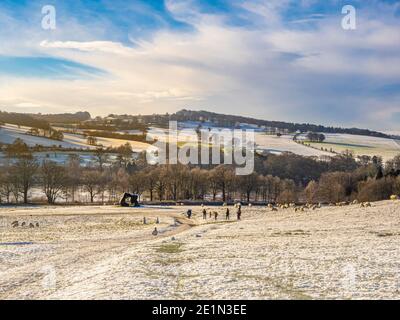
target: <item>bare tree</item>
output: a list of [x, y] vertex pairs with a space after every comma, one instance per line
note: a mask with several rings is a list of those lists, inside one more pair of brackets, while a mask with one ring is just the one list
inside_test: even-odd
[[84, 190], [89, 193], [90, 198], [90, 202], [93, 203], [96, 196], [100, 194], [101, 194], [102, 189], [100, 186], [103, 182], [102, 176], [100, 172], [95, 170], [91, 170], [83, 173], [82, 178], [82, 185]]
[[61, 194], [66, 183], [66, 178], [67, 176], [65, 168], [52, 161], [44, 161], [40, 169], [39, 174], [40, 182], [42, 186], [42, 189], [46, 196], [49, 204], [54, 204], [57, 199]]
[[5, 197], [7, 203], [10, 203], [10, 198], [13, 190], [12, 179], [10, 172], [6, 171], [4, 172], [2, 172], [0, 176], [0, 193], [2, 197]]
[[65, 188], [66, 190], [65, 192], [68, 196], [68, 193], [70, 193], [72, 202], [75, 202], [75, 194], [78, 187], [79, 186], [81, 177], [82, 169], [80, 165], [80, 160], [79, 155], [75, 154], [71, 154], [68, 159], [66, 166], [67, 173], [66, 180]]
[[100, 171], [103, 171], [103, 167], [105, 163], [106, 163], [108, 159], [108, 155], [106, 151], [101, 147], [98, 148], [97, 147], [94, 153], [97, 164], [98, 163]]
[[258, 182], [258, 175], [255, 173], [251, 173], [253, 174], [238, 177], [238, 186], [241, 192], [245, 193], [247, 202], [250, 202], [251, 194], [256, 190]]
[[33, 157], [23, 157], [18, 160], [12, 167], [12, 172], [15, 177], [14, 181], [15, 185], [20, 192], [23, 196], [23, 201], [26, 205], [28, 202], [28, 195], [29, 191], [33, 185], [34, 181], [34, 177], [36, 173], [38, 168], [38, 164]]
[[215, 170], [215, 175], [217, 183], [219, 189], [222, 193], [222, 200], [225, 202], [227, 199], [227, 194], [232, 188], [234, 184], [235, 180], [235, 176], [234, 172], [232, 168], [225, 165], [219, 165]]
[[318, 183], [312, 180], [313, 181], [310, 181], [304, 191], [306, 198], [308, 203], [315, 203], [317, 199], [318, 191]]

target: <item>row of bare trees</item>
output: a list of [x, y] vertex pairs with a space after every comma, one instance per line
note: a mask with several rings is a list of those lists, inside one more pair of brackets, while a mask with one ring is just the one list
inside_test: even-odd
[[183, 165], [173, 165], [149, 166], [140, 170], [131, 172], [120, 166], [94, 167], [81, 166], [78, 159], [70, 158], [66, 164], [61, 165], [45, 159], [40, 165], [34, 158], [23, 158], [10, 162], [2, 167], [0, 173], [0, 197], [2, 202], [11, 203], [17, 202], [29, 203], [29, 195], [34, 194], [33, 198], [45, 197], [48, 203], [53, 204], [60, 201], [73, 202], [81, 201], [81, 194], [87, 195], [88, 202], [116, 202], [122, 193], [127, 192], [136, 193], [151, 201], [207, 200], [231, 201], [238, 199], [249, 201], [276, 201], [281, 197], [295, 201], [297, 190], [295, 183], [291, 180], [270, 176], [265, 176], [254, 173], [248, 176], [236, 176], [234, 168], [222, 165], [210, 170], [202, 169], [198, 167], [191, 168]]
[[[367, 201], [386, 199], [392, 194], [400, 194], [400, 155], [388, 161], [384, 170], [379, 159], [361, 159], [356, 163], [349, 153], [333, 159], [328, 163], [323, 163], [293, 155], [271, 156], [265, 159], [259, 159], [255, 172], [247, 176], [237, 176], [233, 167], [226, 165], [207, 167], [176, 165], [166, 165], [152, 166], [146, 164], [143, 157], [139, 157], [133, 164], [130, 146], [121, 146], [118, 153], [117, 162], [110, 162], [107, 153], [98, 149], [93, 155], [96, 164], [83, 166], [78, 155], [71, 155], [66, 163], [62, 164], [47, 160], [39, 162], [26, 145], [18, 142], [9, 147], [9, 156], [0, 167], [0, 202], [11, 203], [41, 201], [45, 200], [49, 203], [64, 202], [115, 203], [121, 194], [127, 192], [140, 194], [143, 200], [155, 201], [210, 200], [227, 202], [237, 200], [287, 203], [300, 201], [315, 202], [338, 202], [356, 199]], [[314, 175], [313, 170], [320, 173]]]

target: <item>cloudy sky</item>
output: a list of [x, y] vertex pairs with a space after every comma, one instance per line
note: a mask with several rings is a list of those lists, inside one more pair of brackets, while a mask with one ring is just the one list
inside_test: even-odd
[[[106, 115], [112, 113], [145, 114], [172, 112], [185, 108], [251, 116], [267, 119], [335, 125], [365, 127], [380, 130], [400, 130], [400, 1], [368, 0], [164, 0], [150, 1], [130, 0], [57, 0], [0, 0], [0, 111], [56, 113], [86, 110], [95, 115]], [[356, 30], [343, 30], [342, 25], [342, 7], [349, 4], [356, 8]], [[42, 29], [43, 5], [53, 5], [56, 10], [56, 30]]]

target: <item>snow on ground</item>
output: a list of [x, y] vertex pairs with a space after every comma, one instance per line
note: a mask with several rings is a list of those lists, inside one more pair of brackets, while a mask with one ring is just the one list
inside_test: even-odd
[[[201, 217], [201, 208], [194, 208], [195, 219], [189, 220], [182, 215], [188, 207], [157, 208], [151, 207], [135, 209], [105, 206], [89, 207], [0, 207], [0, 299], [179, 299], [400, 299], [400, 202], [386, 202], [373, 203], [373, 208], [361, 208], [357, 205], [345, 207], [329, 207], [303, 213], [296, 213], [291, 209], [275, 213], [261, 207], [243, 208], [243, 221], [224, 222], [222, 216], [223, 208], [211, 208], [220, 212], [218, 221], [209, 218], [204, 222]], [[13, 220], [40, 223], [38, 228], [10, 228]], [[150, 235], [155, 226], [162, 232], [157, 236]], [[143, 225], [145, 215], [149, 224]], [[154, 224], [158, 216], [161, 224]]]
[[264, 150], [268, 152], [273, 153], [292, 152], [292, 153], [304, 156], [317, 156], [317, 157], [325, 155], [328, 156], [332, 156], [333, 154], [328, 152], [308, 147], [297, 143], [293, 141], [293, 135], [283, 135], [279, 137], [275, 135], [269, 135], [261, 133], [255, 133], [257, 148], [259, 150]]
[[[27, 127], [18, 127], [17, 125], [5, 124], [0, 129], [0, 143], [10, 144], [14, 142], [18, 137], [30, 146], [40, 145], [48, 147], [55, 146], [60, 146], [64, 148], [87, 149], [95, 149], [97, 146], [91, 146], [87, 144], [87, 139], [82, 135], [78, 134], [64, 133], [64, 137], [63, 141], [57, 141], [41, 137], [32, 136], [24, 134], [31, 128]], [[105, 147], [117, 147], [123, 145], [128, 142], [130, 143], [134, 152], [141, 152], [147, 150], [150, 146], [150, 144], [135, 141], [131, 141], [120, 139], [97, 137], [97, 143]]]
[[[304, 156], [316, 156], [318, 157], [323, 155], [332, 156], [332, 153], [308, 147], [297, 143], [293, 141], [293, 135], [283, 135], [279, 137], [275, 135], [270, 135], [260, 132], [254, 132], [255, 136], [256, 149], [259, 151], [269, 153], [280, 154], [284, 152], [292, 152], [292, 153]], [[174, 130], [155, 128], [157, 127], [151, 127], [148, 134], [152, 137], [161, 141], [166, 141], [169, 133], [173, 137], [177, 137], [178, 141], [187, 142], [193, 142], [197, 141], [198, 137], [194, 129], [186, 128], [178, 132]], [[223, 130], [224, 128], [213, 127], [216, 130]]]
[[41, 145], [48, 147], [55, 146], [61, 146], [64, 148], [88, 148], [88, 146], [84, 143], [72, 140], [68, 140], [68, 137], [63, 141], [57, 141], [50, 139], [28, 135], [24, 134], [31, 128], [27, 127], [19, 127], [15, 125], [7, 124], [0, 127], [0, 142], [6, 144], [10, 144], [14, 142], [18, 138], [22, 139], [24, 142], [30, 146]]
[[[335, 152], [342, 152], [346, 150], [352, 151], [356, 156], [361, 155], [365, 155], [372, 156], [377, 155], [381, 156], [385, 161], [392, 158], [396, 155], [400, 153], [400, 144], [398, 140], [383, 138], [357, 135], [343, 134], [325, 134], [326, 138], [325, 143], [311, 143], [311, 145], [318, 148], [323, 147], [328, 149], [332, 148]], [[306, 138], [303, 134], [302, 139]]]

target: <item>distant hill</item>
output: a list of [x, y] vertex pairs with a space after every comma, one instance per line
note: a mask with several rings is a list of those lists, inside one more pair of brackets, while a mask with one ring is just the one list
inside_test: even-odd
[[246, 123], [261, 126], [263, 126], [289, 130], [291, 132], [301, 131], [302, 132], [308, 132], [339, 133], [353, 134], [386, 138], [390, 138], [393, 136], [379, 132], [366, 129], [352, 128], [330, 127], [306, 123], [301, 124], [299, 123], [294, 123], [279, 121], [262, 120], [249, 117], [222, 114], [206, 111], [195, 111], [183, 109], [184, 110], [179, 111], [174, 114], [170, 115], [170, 119], [178, 121], [211, 121], [225, 127], [232, 127], [239, 123]]
[[46, 130], [50, 128], [49, 122], [43, 119], [39, 119], [34, 117], [34, 116], [28, 114], [16, 113], [12, 113], [0, 111], [0, 122], [3, 123], [7, 123], [17, 125], [30, 127], [34, 127]]
[[75, 123], [79, 123], [83, 121], [90, 120], [91, 116], [89, 112], [78, 112], [74, 113], [52, 114], [31, 114], [31, 116], [37, 119], [44, 120], [50, 123], [70, 124]]

